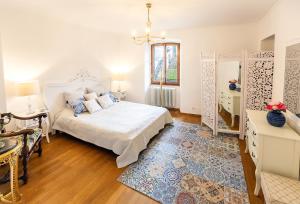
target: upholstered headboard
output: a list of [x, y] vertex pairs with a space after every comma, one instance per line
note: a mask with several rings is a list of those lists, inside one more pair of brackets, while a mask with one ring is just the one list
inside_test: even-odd
[[44, 89], [44, 100], [46, 107], [48, 110], [50, 114], [51, 127], [54, 120], [58, 113], [62, 111], [65, 107], [66, 104], [63, 95], [64, 92], [74, 92], [80, 90], [84, 90], [88, 88], [94, 89], [96, 90], [100, 88], [109, 91], [111, 90], [111, 79], [109, 78], [97, 79], [88, 75], [89, 76], [75, 75], [77, 76], [73, 78], [67, 82], [64, 82], [46, 83]]

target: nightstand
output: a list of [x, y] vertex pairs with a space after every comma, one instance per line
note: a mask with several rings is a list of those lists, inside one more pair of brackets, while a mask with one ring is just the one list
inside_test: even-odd
[[112, 94], [120, 100], [122, 101], [126, 100], [127, 93], [125, 92], [127, 91], [123, 91], [117, 92], [119, 91], [115, 92], [112, 92]]
[[[28, 115], [29, 114], [23, 113], [17, 113], [16, 115], [23, 117], [27, 117], [36, 115], [42, 113], [46, 113], [47, 115], [47, 117], [46, 118], [42, 118], [42, 124], [43, 136], [45, 136], [47, 140], [48, 143], [50, 143], [49, 134], [49, 130], [50, 122], [48, 114], [49, 114], [49, 111], [47, 110], [39, 111], [41, 110], [37, 110], [33, 113]], [[38, 119], [34, 119], [30, 120], [18, 120], [16, 121], [16, 125], [18, 129], [22, 129], [26, 128], [33, 129], [38, 127], [39, 126], [39, 122]]]

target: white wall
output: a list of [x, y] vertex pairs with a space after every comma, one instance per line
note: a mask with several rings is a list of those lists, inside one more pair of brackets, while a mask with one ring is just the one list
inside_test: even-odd
[[12, 82], [35, 79], [40, 80], [41, 88], [46, 81], [64, 81], [69, 79], [81, 69], [89, 70], [90, 73], [100, 78], [110, 76], [112, 70], [120, 66], [119, 59], [120, 50], [119, 35], [115, 34], [102, 32], [50, 19], [20, 10], [21, 11], [11, 10], [0, 10], [0, 32], [2, 33], [3, 61], [6, 85], [8, 110], [17, 112], [23, 111], [26, 105], [19, 105], [24, 103], [24, 99], [15, 96]]
[[261, 50], [266, 51], [274, 51], [275, 39], [275, 35], [273, 35], [269, 37], [262, 40], [261, 43]]
[[[147, 60], [147, 52], [145, 55], [145, 47], [136, 45], [132, 41], [129, 35], [122, 35], [104, 32], [66, 23], [52, 19], [50, 19], [20, 10], [19, 11], [0, 8], [0, 30], [2, 34], [3, 42], [3, 51], [5, 78], [7, 86], [6, 88], [8, 95], [8, 110], [22, 111], [16, 109], [27, 106], [17, 106], [22, 103], [20, 98], [14, 96], [14, 92], [12, 82], [21, 80], [34, 79], [39, 79], [42, 86], [45, 81], [62, 80], [66, 80], [81, 69], [87, 69], [93, 74], [100, 77], [105, 76], [110, 76], [111, 70], [118, 69], [127, 72], [127, 78], [128, 100], [136, 102], [147, 102], [147, 90], [150, 80], [149, 72], [150, 70]], [[209, 49], [228, 53], [235, 52], [239, 52], [245, 49], [257, 50], [259, 47], [258, 39], [256, 33], [256, 24], [221, 26], [175, 30], [167, 31], [169, 38], [181, 41], [181, 85], [178, 91], [178, 103], [182, 112], [200, 114], [201, 77], [199, 63], [201, 51]]]
[[136, 102], [144, 103], [146, 100], [146, 85], [148, 81], [145, 75], [146, 75], [145, 69], [147, 68], [146, 63], [147, 57], [145, 51], [147, 47], [143, 45], [136, 45], [132, 40], [129, 35], [122, 35], [120, 42], [120, 62], [125, 70], [127, 77], [127, 99], [131, 101]]
[[284, 82], [285, 62], [285, 58], [286, 48], [290, 43], [295, 42], [300, 42], [300, 22], [299, 24], [300, 16], [300, 0], [279, 0], [259, 23], [259, 41], [271, 35], [275, 34], [275, 65], [273, 85], [274, 85], [273, 92], [273, 99], [283, 101]]
[[[249, 24], [245, 25], [221, 26], [214, 27], [198, 28], [166, 31], [168, 34], [168, 38], [181, 42], [181, 85], [178, 91], [178, 102], [181, 111], [187, 113], [200, 114], [200, 107], [201, 103], [200, 99], [201, 83], [201, 74], [199, 65], [201, 51], [210, 50], [214, 50], [225, 53], [233, 53], [240, 52], [245, 49], [254, 50], [259, 49], [259, 44], [257, 41], [256, 24]], [[150, 68], [145, 68], [145, 60], [144, 51], [145, 47], [135, 45], [126, 37], [121, 40], [121, 57], [128, 60], [132, 67], [129, 78], [129, 90], [132, 90], [129, 99], [140, 102], [144, 102], [146, 97], [147, 81], [146, 85], [144, 80], [150, 79], [149, 72]]]
[[201, 72], [199, 64], [201, 51], [212, 50], [223, 53], [233, 53], [240, 52], [245, 49], [255, 50], [257, 49], [256, 26], [255, 24], [249, 24], [245, 25], [221, 26], [212, 27], [188, 29], [172, 31], [168, 31], [168, 37], [181, 39], [181, 72], [180, 103], [180, 109], [182, 112], [189, 113], [200, 114], [200, 108], [201, 102], [200, 97], [201, 93]]
[[4, 74], [2, 60], [2, 53], [1, 38], [1, 34], [0, 36], [0, 113], [6, 112], [6, 98], [5, 91]]

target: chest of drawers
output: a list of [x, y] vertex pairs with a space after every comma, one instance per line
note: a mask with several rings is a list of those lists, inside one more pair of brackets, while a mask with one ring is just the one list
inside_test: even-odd
[[255, 174], [256, 178], [256, 186], [254, 194], [258, 195], [260, 188], [260, 173], [263, 171], [269, 172], [296, 179], [299, 179], [300, 155], [300, 136], [292, 129], [286, 124], [283, 128], [274, 127], [268, 124], [266, 117], [267, 112], [263, 111], [247, 110], [246, 141], [246, 152], [250, 152], [249, 153], [253, 161], [256, 166]]
[[231, 114], [232, 122], [231, 126], [234, 126], [234, 118], [236, 115], [240, 115], [240, 97], [241, 93], [236, 91], [228, 90], [222, 90], [220, 93], [219, 103], [220, 107], [220, 111], [221, 111], [223, 107], [227, 112]]

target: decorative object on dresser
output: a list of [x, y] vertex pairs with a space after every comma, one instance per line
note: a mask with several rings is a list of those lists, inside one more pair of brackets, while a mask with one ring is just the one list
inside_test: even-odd
[[266, 204], [300, 204], [300, 181], [288, 178], [273, 174], [269, 173], [263, 172], [261, 174], [261, 180], [262, 189], [264, 196]]
[[265, 111], [251, 110], [247, 110], [247, 125], [246, 134], [247, 138], [246, 143], [246, 148], [245, 152], [248, 153], [249, 152], [252, 159], [256, 167], [255, 173], [256, 179], [256, 185], [254, 193], [256, 195], [258, 195], [261, 185], [261, 172], [264, 171], [270, 172], [296, 179], [299, 179], [299, 174], [300, 160], [299, 162], [300, 154], [300, 136], [287, 124], [280, 128], [271, 126], [266, 120], [267, 112]]
[[38, 81], [27, 81], [25, 82], [21, 82], [17, 83], [17, 90], [18, 96], [26, 96], [28, 99], [28, 107], [27, 114], [32, 114], [35, 112], [32, 109], [32, 105], [31, 96], [39, 94], [40, 91]]
[[18, 138], [6, 138], [1, 140], [4, 144], [4, 146], [0, 148], [0, 166], [4, 165], [8, 163], [10, 167], [10, 171], [11, 191], [5, 195], [1, 194], [0, 195], [0, 200], [4, 203], [19, 203], [21, 200], [21, 195], [19, 191], [18, 174], [18, 162], [20, 152], [21, 154], [22, 146], [22, 141], [17, 139]]
[[238, 80], [230, 80], [229, 83], [229, 88], [230, 90], [234, 90], [238, 87], [236, 85], [237, 81]]
[[279, 102], [271, 102], [266, 105], [266, 109], [270, 111], [268, 112], [267, 117], [267, 121], [268, 121], [270, 125], [277, 127], [283, 127], [286, 121], [284, 114], [281, 111], [285, 112], [286, 111], [286, 107], [283, 103]]
[[[10, 113], [2, 113], [0, 118], [6, 118], [11, 119], [13, 118], [17, 120], [31, 120], [38, 119], [38, 128], [32, 129], [24, 129], [17, 131], [9, 132], [0, 134], [0, 138], [14, 138], [19, 137], [22, 141], [23, 145], [21, 153], [22, 160], [23, 166], [23, 176], [20, 177], [24, 182], [26, 184], [28, 179], [27, 170], [27, 164], [30, 157], [33, 153], [38, 153], [40, 157], [42, 153], [42, 120], [47, 117], [47, 113], [42, 113], [35, 115], [24, 117], [20, 117]], [[5, 177], [1, 179], [1, 182], [8, 182], [7, 175]]]

